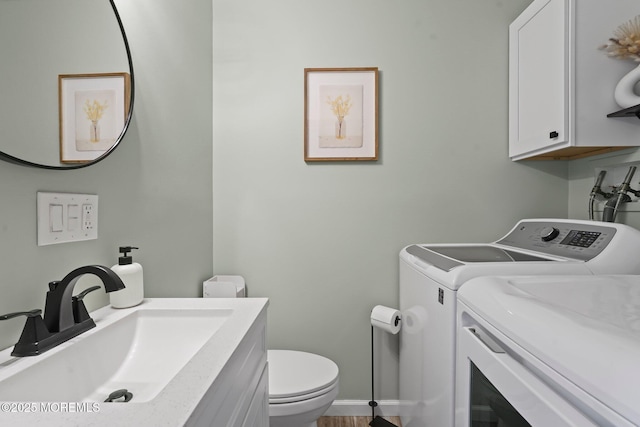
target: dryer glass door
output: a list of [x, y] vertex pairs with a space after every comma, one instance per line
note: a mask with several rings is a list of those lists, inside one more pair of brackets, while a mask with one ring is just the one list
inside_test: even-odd
[[489, 426], [512, 427], [532, 427], [511, 404], [498, 390], [478, 368], [475, 364], [471, 363], [471, 369], [470, 404], [472, 409], [470, 412], [470, 426], [474, 427]]

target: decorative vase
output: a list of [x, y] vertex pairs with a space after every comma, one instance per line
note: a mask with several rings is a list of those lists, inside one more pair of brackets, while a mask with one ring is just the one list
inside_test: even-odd
[[617, 104], [622, 108], [628, 108], [640, 104], [640, 96], [635, 89], [640, 81], [640, 64], [623, 77], [618, 83], [614, 92], [614, 97]]
[[100, 141], [100, 127], [98, 121], [99, 120], [91, 120], [90, 127], [90, 141], [94, 143]]
[[335, 124], [335, 138], [338, 139], [345, 139], [346, 137], [346, 121], [344, 117], [338, 117]]

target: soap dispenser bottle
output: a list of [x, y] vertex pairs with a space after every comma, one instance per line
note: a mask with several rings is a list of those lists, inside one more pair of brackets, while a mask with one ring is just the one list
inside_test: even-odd
[[140, 304], [144, 298], [143, 283], [143, 270], [141, 265], [133, 262], [132, 256], [127, 255], [134, 249], [139, 249], [136, 247], [127, 246], [118, 248], [121, 255], [118, 259], [118, 263], [111, 268], [121, 279], [125, 285], [125, 289], [109, 293], [111, 306], [115, 308], [128, 308]]

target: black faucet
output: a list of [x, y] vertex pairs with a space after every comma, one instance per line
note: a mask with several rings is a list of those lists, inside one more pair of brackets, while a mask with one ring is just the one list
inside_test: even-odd
[[27, 320], [21, 336], [12, 353], [13, 356], [30, 356], [40, 354], [96, 326], [94, 321], [90, 317], [82, 300], [86, 294], [100, 287], [93, 287], [86, 290], [79, 295], [73, 297], [73, 289], [78, 279], [85, 274], [92, 274], [100, 278], [103, 283], [106, 292], [111, 292], [126, 288], [117, 274], [107, 267], [94, 265], [76, 268], [61, 280], [49, 283], [49, 290], [46, 295], [44, 320], [40, 315], [41, 310], [34, 310], [27, 312], [11, 313], [0, 317], [1, 321], [21, 315], [27, 315]]

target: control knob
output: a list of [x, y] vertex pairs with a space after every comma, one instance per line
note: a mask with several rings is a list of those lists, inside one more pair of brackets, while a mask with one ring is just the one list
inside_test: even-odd
[[551, 241], [556, 238], [559, 234], [559, 230], [557, 228], [553, 227], [546, 227], [541, 230], [541, 237], [542, 241], [547, 242]]

